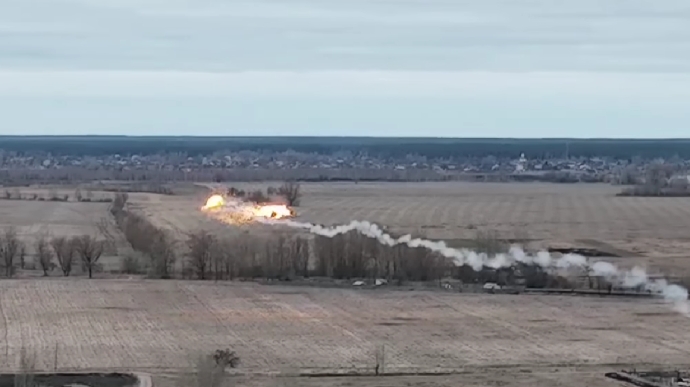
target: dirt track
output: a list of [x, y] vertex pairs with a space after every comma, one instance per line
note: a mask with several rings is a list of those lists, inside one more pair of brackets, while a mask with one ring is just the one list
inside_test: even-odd
[[[338, 387], [364, 386], [369, 387], [477, 387], [496, 386], [525, 387], [545, 386], [580, 387], [621, 387], [626, 385], [603, 377], [611, 369], [606, 367], [588, 367], [581, 369], [551, 367], [541, 371], [507, 369], [509, 370], [479, 368], [460, 374], [436, 376], [384, 376], [319, 378], [299, 377], [232, 377], [227, 380], [224, 386], [231, 387]], [[155, 376], [153, 380], [155, 387], [179, 387], [180, 376], [176, 375]]]

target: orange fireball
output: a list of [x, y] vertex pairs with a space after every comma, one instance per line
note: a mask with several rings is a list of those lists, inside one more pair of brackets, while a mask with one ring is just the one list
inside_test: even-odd
[[257, 205], [253, 211], [255, 216], [270, 219], [281, 219], [290, 217], [294, 216], [294, 211], [287, 206], [282, 204], [273, 204], [271, 205]]
[[282, 219], [292, 217], [295, 215], [294, 211], [286, 205], [282, 204], [257, 204], [240, 200], [233, 198], [226, 198], [221, 195], [212, 195], [201, 208], [202, 211], [207, 213], [217, 219], [226, 223], [239, 224], [245, 223], [261, 219]]
[[202, 208], [202, 210], [208, 210], [217, 209], [221, 207], [225, 204], [225, 202], [224, 198], [220, 195], [213, 195], [207, 199], [206, 203]]

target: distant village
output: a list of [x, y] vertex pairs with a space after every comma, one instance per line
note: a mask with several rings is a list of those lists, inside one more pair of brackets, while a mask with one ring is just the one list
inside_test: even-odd
[[[167, 172], [171, 176], [199, 173], [198, 178], [213, 178], [224, 171], [275, 171], [269, 176], [278, 176], [281, 170], [289, 177], [301, 176], [289, 171], [319, 171], [318, 177], [329, 178], [329, 171], [390, 171], [392, 176], [408, 176], [411, 180], [415, 176], [436, 176], [440, 179], [451, 180], [471, 177], [488, 179], [539, 180], [567, 182], [585, 181], [590, 182], [629, 183], [621, 180], [640, 179], [649, 164], [665, 164], [673, 170], [672, 179], [686, 179], [690, 161], [677, 158], [666, 160], [619, 160], [600, 157], [582, 158], [556, 158], [550, 159], [528, 158], [524, 154], [514, 159], [499, 158], [489, 155], [479, 158], [430, 159], [426, 157], [411, 154], [401, 158], [390, 158], [345, 152], [336, 152], [329, 155], [289, 151], [276, 153], [248, 151], [228, 152], [218, 152], [208, 155], [191, 156], [176, 153], [143, 155], [69, 156], [55, 156], [43, 154], [17, 154], [0, 150], [0, 171], [24, 171], [45, 172], [67, 170], [109, 171], [125, 175], [129, 172]], [[370, 174], [372, 180], [387, 175]]]

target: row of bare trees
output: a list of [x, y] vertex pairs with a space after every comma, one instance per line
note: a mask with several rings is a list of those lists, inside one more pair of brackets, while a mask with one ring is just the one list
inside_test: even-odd
[[[523, 277], [527, 286], [537, 287], [554, 286], [553, 278], [537, 267], [523, 267], [506, 270], [488, 270], [476, 271], [467, 266], [457, 266], [450, 260], [423, 248], [412, 248], [402, 245], [386, 246], [355, 232], [346, 233], [331, 238], [319, 236], [306, 237], [296, 234], [281, 234], [261, 235], [244, 233], [231, 237], [217, 235], [209, 231], [202, 230], [188, 235], [184, 245], [179, 245], [166, 231], [156, 227], [143, 216], [126, 210], [127, 194], [117, 194], [111, 209], [119, 226], [134, 249], [142, 253], [147, 258], [151, 274], [158, 278], [170, 278], [175, 275], [174, 268], [180, 251], [186, 251], [185, 258], [181, 262], [183, 277], [200, 279], [231, 280], [238, 278], [263, 278], [284, 280], [296, 277], [320, 276], [340, 279], [363, 278], [382, 278], [400, 283], [407, 281], [431, 281], [446, 278], [455, 278], [467, 283], [481, 283], [489, 281], [504, 283], [514, 282], [516, 277]], [[492, 255], [506, 251], [511, 242], [500, 239], [496, 233], [478, 232], [472, 249]]]
[[265, 192], [259, 189], [248, 192], [231, 186], [228, 190], [228, 195], [237, 197], [246, 198], [246, 200], [257, 203], [265, 203], [270, 201], [270, 197], [276, 195], [282, 197], [287, 205], [292, 206], [299, 206], [301, 198], [302, 197], [300, 184], [294, 181], [287, 181], [278, 187], [269, 186]]
[[185, 263], [189, 274], [199, 279], [230, 280], [237, 278], [256, 278], [287, 279], [297, 276], [308, 276], [309, 272], [308, 263], [308, 243], [306, 239], [295, 236], [278, 235], [273, 238], [267, 238], [245, 234], [239, 236], [222, 238], [207, 231], [200, 231], [189, 235], [186, 244], [188, 251], [188, 258]]
[[[423, 248], [412, 248], [403, 245], [391, 246], [382, 245], [375, 240], [354, 232], [339, 235], [332, 238], [316, 236], [311, 247], [309, 240], [298, 235], [274, 235], [267, 238], [247, 234], [231, 239], [218, 237], [206, 231], [201, 231], [190, 236], [187, 240], [189, 275], [199, 279], [230, 280], [237, 278], [263, 278], [284, 280], [296, 277], [318, 276], [339, 279], [368, 278], [383, 278], [400, 284], [409, 281], [434, 281], [446, 278], [458, 279], [465, 283], [477, 283], [494, 282], [504, 284], [513, 284], [521, 280], [529, 287], [561, 287], [568, 286], [536, 266], [523, 266], [501, 270], [488, 269], [477, 271], [468, 266], [457, 266], [450, 260]], [[477, 246], [483, 251], [498, 251], [509, 244], [505, 242], [482, 237]], [[314, 259], [310, 262], [312, 254]]]
[[687, 173], [678, 175], [678, 178], [673, 178], [674, 174], [681, 171], [671, 165], [660, 163], [656, 163], [648, 166], [645, 172], [644, 176], [637, 176], [632, 174], [631, 170], [626, 170], [621, 173], [623, 182], [627, 183], [636, 184], [631, 187], [627, 187], [620, 192], [617, 196], [656, 196], [685, 197], [690, 196], [690, 181], [687, 177]]
[[176, 259], [176, 244], [174, 239], [165, 231], [155, 226], [147, 219], [143, 216], [126, 210], [126, 205], [129, 197], [127, 193], [116, 194], [110, 210], [114, 217], [116, 223], [133, 249], [143, 254], [148, 262], [145, 262], [150, 270], [149, 274], [154, 277], [159, 278], [172, 278], [174, 266]]
[[[318, 258], [310, 274], [335, 278], [383, 278], [400, 284], [409, 281], [436, 281], [444, 279], [456, 279], [468, 284], [481, 284], [492, 282], [504, 285], [523, 284], [528, 287], [537, 288], [551, 287], [559, 288], [572, 286], [564, 278], [554, 275], [535, 265], [519, 265], [497, 270], [486, 268], [478, 271], [467, 265], [458, 266], [450, 259], [421, 247], [413, 248], [404, 245], [386, 246], [355, 232], [351, 232], [330, 238], [317, 236], [314, 241], [315, 253]], [[474, 251], [491, 255], [506, 252], [512, 241], [501, 239], [495, 233], [478, 232], [475, 239], [468, 241]]]
[[[70, 201], [70, 194], [58, 194], [57, 189], [49, 189], [46, 195], [42, 196], [35, 192], [23, 195], [19, 188], [15, 187], [12, 191], [6, 189], [0, 199], [9, 200], [41, 201], [66, 202]], [[91, 189], [86, 190], [86, 195], [82, 194], [81, 189], [77, 188], [74, 195], [74, 201], [81, 202], [95, 202], [108, 203], [113, 201], [113, 198], [109, 196], [95, 198]]]
[[[88, 272], [90, 279], [104, 250], [104, 242], [90, 235], [75, 236], [70, 238], [62, 237], [49, 238], [48, 234], [40, 233], [35, 239], [33, 244], [35, 261], [41, 269], [46, 277], [55, 267], [59, 266], [64, 276], [69, 276], [72, 271], [73, 264], [76, 260], [80, 261], [84, 270]], [[26, 244], [19, 237], [15, 228], [11, 227], [5, 230], [0, 237], [0, 256], [1, 262], [4, 267], [6, 277], [13, 277], [17, 260], [19, 260], [22, 268], [24, 268], [24, 261], [26, 254]], [[57, 260], [57, 266], [53, 260]]]

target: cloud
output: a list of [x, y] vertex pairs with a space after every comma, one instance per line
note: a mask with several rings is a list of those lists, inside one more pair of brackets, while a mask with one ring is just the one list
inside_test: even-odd
[[0, 95], [12, 96], [101, 97], [157, 97], [161, 98], [174, 97], [336, 97], [393, 98], [464, 98], [468, 99], [499, 98], [539, 99], [548, 98], [579, 98], [633, 100], [675, 99], [690, 100], [690, 74], [674, 74], [628, 73], [606, 74], [602, 73], [530, 72], [525, 73], [410, 71], [253, 71], [223, 73], [167, 71], [13, 71], [0, 71]]
[[[318, 70], [497, 71], [690, 72], [690, 3], [684, 0], [634, 2], [626, 0], [581, 0], [568, 2], [547, 0], [422, 1], [254, 0], [250, 1], [192, 0], [25, 0], [0, 2], [0, 25], [20, 25], [21, 33], [3, 34], [0, 26], [0, 64], [15, 68], [70, 69], [224, 71], [263, 70]], [[74, 30], [55, 34], [55, 20], [60, 20]], [[23, 51], [42, 52], [41, 56], [12, 55]]]
[[686, 0], [645, 1], [613, 0], [554, 1], [550, 0], [387, 0], [237, 0], [0, 0], [0, 113], [7, 128], [15, 133], [166, 133], [227, 134], [231, 127], [247, 134], [334, 134], [463, 135], [554, 136], [678, 136], [690, 114], [685, 112], [690, 104], [690, 3]]

